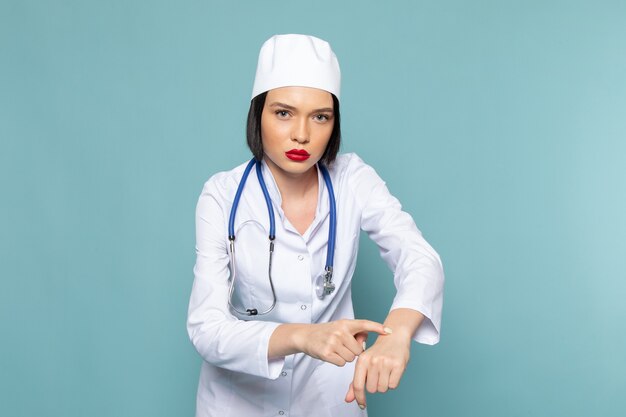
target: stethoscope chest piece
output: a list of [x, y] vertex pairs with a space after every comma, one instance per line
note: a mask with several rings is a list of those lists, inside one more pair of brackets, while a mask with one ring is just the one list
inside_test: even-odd
[[332, 281], [332, 267], [326, 269], [324, 273], [316, 278], [315, 285], [315, 289], [317, 297], [321, 300], [327, 295], [329, 295], [333, 293], [335, 289], [335, 285]]

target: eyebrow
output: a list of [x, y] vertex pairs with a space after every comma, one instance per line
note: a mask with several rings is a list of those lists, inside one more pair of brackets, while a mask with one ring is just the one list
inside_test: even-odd
[[[297, 110], [296, 107], [284, 103], [278, 102], [273, 102], [268, 106], [271, 107], [281, 107], [290, 110], [294, 111]], [[311, 113], [325, 112], [329, 112], [332, 113], [334, 109], [326, 107], [328, 108], [322, 108], [313, 110]]]

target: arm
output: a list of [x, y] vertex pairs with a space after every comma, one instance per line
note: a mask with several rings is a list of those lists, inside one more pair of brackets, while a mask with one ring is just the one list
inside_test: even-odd
[[282, 324], [276, 328], [270, 339], [268, 353], [270, 358], [279, 357], [302, 352], [312, 357], [332, 363], [338, 366], [343, 366], [347, 362], [351, 362], [364, 351], [363, 341], [367, 332], [371, 331], [384, 335], [390, 333], [389, 328], [381, 324], [367, 320], [354, 320], [344, 319], [326, 323], [314, 324]]
[[394, 282], [397, 292], [385, 324], [393, 330], [393, 334], [379, 337], [374, 345], [358, 358], [353, 382], [346, 397], [347, 401], [357, 400], [360, 405], [365, 406], [365, 388], [370, 392], [384, 392], [390, 387], [396, 387], [409, 359], [410, 345], [411, 338], [421, 343], [434, 344], [438, 342], [441, 317], [444, 278], [441, 262], [438, 255], [422, 236], [410, 215], [402, 210], [399, 201], [390, 194], [385, 184], [371, 167], [361, 161], [351, 177], [353, 182], [354, 197], [362, 208], [361, 227], [379, 247], [381, 256], [394, 274]]
[[282, 358], [268, 359], [267, 350], [271, 334], [279, 324], [270, 322], [239, 320], [231, 314], [228, 305], [230, 269], [226, 242], [226, 218], [224, 210], [221, 206], [225, 200], [221, 195], [215, 180], [211, 179], [205, 185], [196, 207], [196, 263], [194, 267], [194, 281], [189, 303], [187, 326], [189, 336], [195, 348], [205, 361], [227, 369], [273, 379], [278, 377], [284, 361]]

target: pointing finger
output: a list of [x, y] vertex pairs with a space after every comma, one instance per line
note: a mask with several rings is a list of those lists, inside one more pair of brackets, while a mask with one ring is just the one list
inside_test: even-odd
[[372, 332], [376, 332], [382, 335], [389, 334], [393, 331], [389, 328], [384, 326], [383, 324], [368, 320], [352, 320], [349, 325], [353, 331], [353, 334], [359, 333], [365, 331]]

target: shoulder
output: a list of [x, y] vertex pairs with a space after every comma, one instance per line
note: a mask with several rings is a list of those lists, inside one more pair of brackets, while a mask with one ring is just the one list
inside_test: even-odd
[[385, 189], [385, 182], [380, 178], [376, 171], [355, 153], [339, 154], [330, 169], [336, 195], [345, 205], [348, 200], [350, 207], [361, 208], [366, 206], [372, 195], [376, 190]]
[[237, 187], [243, 175], [243, 173], [249, 161], [243, 163], [230, 170], [218, 172], [209, 177], [207, 181], [203, 184], [202, 195], [210, 194], [217, 198], [218, 197], [225, 199], [227, 199], [236, 192]]
[[356, 153], [350, 153], [344, 153], [338, 154], [335, 160], [330, 167], [331, 171], [333, 170], [338, 172], [342, 172], [347, 169], [352, 168], [359, 165], [366, 164]]
[[330, 168], [330, 171], [339, 182], [344, 182], [348, 185], [353, 187], [362, 184], [368, 186], [375, 185], [375, 183], [383, 182], [378, 175], [373, 167], [368, 164], [360, 157], [355, 153], [346, 153], [338, 155]]
[[204, 206], [218, 207], [222, 210], [227, 210], [231, 205], [244, 171], [249, 162], [247, 161], [230, 170], [218, 172], [209, 177], [204, 184], [198, 200], [198, 207], [206, 207]]

